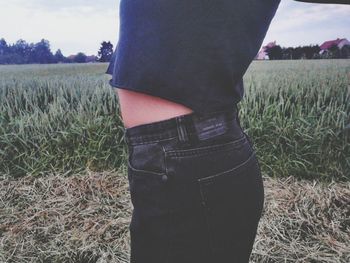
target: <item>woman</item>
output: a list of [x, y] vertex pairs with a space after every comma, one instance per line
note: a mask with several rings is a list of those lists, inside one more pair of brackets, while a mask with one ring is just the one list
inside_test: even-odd
[[249, 65], [256, 55], [281, 0], [219, 0], [213, 1], [193, 0], [189, 1], [169, 0], [165, 1], [153, 0], [121, 0], [120, 5], [120, 35], [117, 47], [106, 73], [113, 75], [110, 84], [115, 88], [119, 98], [121, 113], [125, 128], [125, 138], [129, 149], [128, 164], [128, 177], [133, 210], [130, 226], [131, 248], [130, 261], [134, 263], [239, 262], [248, 262], [252, 249], [264, 203], [264, 191], [260, 168], [251, 140], [244, 132], [240, 124], [237, 105], [244, 95], [243, 76]]

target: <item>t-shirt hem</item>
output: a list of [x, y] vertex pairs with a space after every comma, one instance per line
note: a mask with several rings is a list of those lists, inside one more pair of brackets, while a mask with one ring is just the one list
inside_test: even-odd
[[138, 92], [148, 95], [157, 97], [168, 100], [175, 103], [180, 104], [189, 108], [195, 113], [200, 115], [203, 114], [209, 114], [213, 113], [218, 112], [228, 111], [237, 105], [238, 102], [234, 101], [233, 101], [231, 106], [230, 107], [220, 108], [214, 108], [208, 111], [198, 109], [192, 105], [190, 105], [179, 100], [175, 100], [174, 98], [161, 95], [153, 94], [155, 93], [148, 92], [142, 89], [137, 89], [129, 85], [124, 85], [113, 83], [112, 84], [112, 80], [110, 80], [109, 84], [114, 88], [118, 88], [122, 89], [135, 91]]
[[175, 103], [180, 104], [189, 108], [194, 112], [199, 113], [201, 113], [201, 111], [197, 109], [192, 108], [193, 106], [187, 104], [182, 101], [178, 100], [175, 100], [174, 98], [161, 95], [153, 94], [155, 93], [148, 92], [142, 89], [137, 89], [128, 85], [124, 85], [113, 83], [112, 84], [110, 80], [110, 83], [109, 83], [113, 88], [117, 88], [139, 92], [144, 94], [157, 97], [171, 101]]

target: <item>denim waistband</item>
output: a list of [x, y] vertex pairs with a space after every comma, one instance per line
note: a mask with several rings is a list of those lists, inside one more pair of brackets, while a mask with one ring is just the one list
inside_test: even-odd
[[232, 127], [232, 123], [236, 122], [236, 125], [240, 127], [238, 116], [238, 109], [236, 105], [230, 110], [212, 112], [200, 115], [195, 112], [190, 113], [155, 122], [138, 125], [130, 128], [125, 128], [124, 134], [127, 144], [131, 145], [156, 142], [173, 138], [178, 137], [180, 141], [197, 140], [205, 140], [217, 136], [226, 132]]

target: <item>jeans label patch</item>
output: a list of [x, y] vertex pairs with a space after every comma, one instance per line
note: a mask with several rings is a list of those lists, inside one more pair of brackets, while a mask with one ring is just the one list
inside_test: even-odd
[[201, 140], [205, 140], [225, 133], [227, 130], [227, 128], [225, 120], [225, 116], [221, 115], [213, 117], [207, 118], [206, 118], [195, 121], [194, 125], [199, 139]]

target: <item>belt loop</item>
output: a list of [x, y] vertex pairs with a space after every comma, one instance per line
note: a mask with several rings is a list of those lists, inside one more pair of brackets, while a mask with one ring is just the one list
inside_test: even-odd
[[177, 118], [176, 116], [177, 129], [178, 133], [178, 137], [180, 141], [184, 142], [188, 141], [188, 134], [186, 128], [186, 126], [184, 120], [184, 116], [178, 116]]
[[131, 143], [130, 142], [127, 135], [127, 129], [125, 128], [123, 132], [123, 136], [126, 143], [127, 144]]

